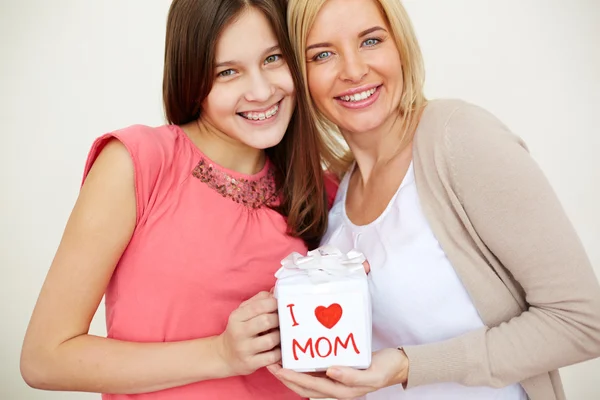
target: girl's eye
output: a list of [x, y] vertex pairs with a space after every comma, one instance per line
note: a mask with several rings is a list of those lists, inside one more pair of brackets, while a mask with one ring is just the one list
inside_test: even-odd
[[220, 72], [218, 74], [219, 77], [227, 77], [232, 75], [236, 72], [232, 69], [228, 69]]
[[271, 55], [266, 58], [264, 64], [268, 64], [279, 61], [282, 57], [281, 55], [277, 54], [273, 55]]
[[366, 46], [368, 46], [370, 47], [375, 45], [381, 42], [380, 41], [380, 40], [375, 38], [371, 38], [366, 40], [362, 43]]
[[312, 59], [318, 61], [326, 59], [331, 56], [331, 52], [329, 51], [324, 51], [318, 54]]

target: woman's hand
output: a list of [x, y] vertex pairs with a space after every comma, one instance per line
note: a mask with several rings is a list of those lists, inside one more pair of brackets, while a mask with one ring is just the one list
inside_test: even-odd
[[398, 349], [384, 349], [373, 354], [371, 366], [365, 370], [359, 370], [347, 367], [332, 367], [327, 370], [326, 375], [300, 373], [284, 369], [277, 365], [268, 366], [269, 371], [274, 375], [284, 384], [302, 397], [348, 399], [359, 397], [382, 388], [398, 384], [405, 384], [408, 376], [409, 361], [404, 352]]
[[277, 312], [277, 301], [269, 292], [261, 292], [244, 302], [230, 314], [226, 330], [218, 338], [218, 351], [226, 365], [230, 367], [230, 376], [248, 375], [260, 368], [279, 362], [281, 355], [279, 347], [280, 339], [278, 327], [279, 323]]

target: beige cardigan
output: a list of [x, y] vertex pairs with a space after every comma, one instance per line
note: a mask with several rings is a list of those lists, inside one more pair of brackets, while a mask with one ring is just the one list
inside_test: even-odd
[[469, 293], [486, 327], [443, 342], [403, 347], [410, 360], [408, 388], [438, 382], [457, 382], [464, 385], [501, 387], [520, 381], [531, 400], [555, 400], [566, 399], [557, 368], [600, 356], [600, 287], [583, 247], [550, 185], [528, 152], [525, 144], [492, 115], [478, 107], [456, 100], [437, 100], [430, 102], [424, 112], [415, 136], [413, 152], [416, 183], [422, 207], [434, 233]]

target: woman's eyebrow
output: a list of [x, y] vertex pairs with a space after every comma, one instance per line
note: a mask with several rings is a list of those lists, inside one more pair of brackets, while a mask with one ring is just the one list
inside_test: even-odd
[[380, 30], [388, 32], [382, 27], [378, 26], [374, 26], [359, 33], [358, 37], [361, 37]]
[[[383, 31], [387, 32], [388, 31], [384, 28], [379, 26], [375, 26], [360, 32], [358, 35], [359, 38], [374, 32], [377, 31]], [[330, 47], [334, 46], [331, 43], [327, 42], [321, 42], [323, 43], [318, 43], [307, 46], [306, 51], [307, 51], [318, 48], [325, 47]]]
[[325, 42], [323, 43], [319, 43], [313, 44], [307, 47], [306, 50], [307, 51], [317, 48], [324, 47], [330, 47], [334, 46], [330, 43]]

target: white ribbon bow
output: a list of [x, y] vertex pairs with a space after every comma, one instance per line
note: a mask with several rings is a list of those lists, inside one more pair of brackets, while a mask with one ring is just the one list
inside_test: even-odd
[[278, 280], [300, 275], [307, 275], [313, 283], [318, 283], [331, 281], [341, 277], [352, 275], [360, 272], [364, 273], [363, 263], [366, 259], [362, 253], [356, 250], [352, 250], [346, 254], [343, 253], [338, 249], [330, 245], [326, 245], [308, 252], [307, 257], [295, 252], [289, 255], [281, 261], [282, 267], [276, 272], [275, 276]]

